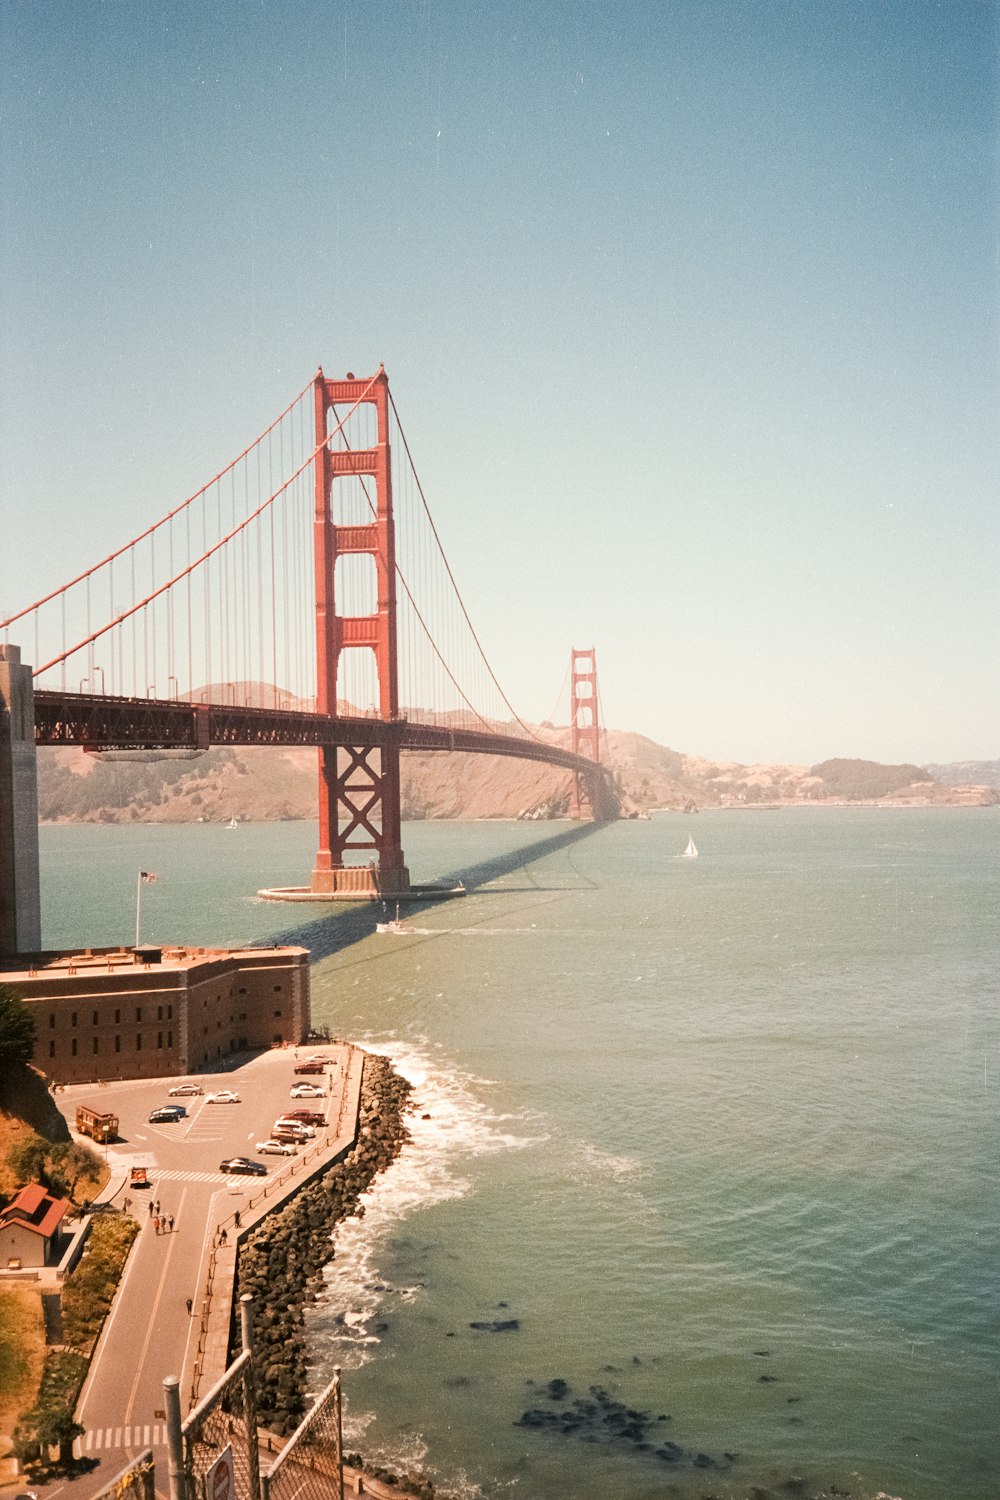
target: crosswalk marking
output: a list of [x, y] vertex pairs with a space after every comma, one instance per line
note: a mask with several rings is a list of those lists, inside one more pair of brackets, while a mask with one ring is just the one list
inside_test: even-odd
[[[177, 1170], [163, 1170], [156, 1173], [157, 1181], [186, 1182], [204, 1182], [218, 1184], [223, 1182], [227, 1185], [238, 1185], [250, 1182], [261, 1184], [268, 1180], [263, 1177], [250, 1174], [222, 1174], [218, 1172], [189, 1172]], [[282, 1158], [282, 1164], [286, 1163], [288, 1159]]]
[[157, 1181], [200, 1182], [209, 1182], [218, 1183], [222, 1174], [215, 1172], [202, 1172], [171, 1170], [157, 1171]]
[[162, 1422], [151, 1425], [117, 1428], [110, 1427], [87, 1430], [81, 1440], [82, 1450], [87, 1453], [99, 1451], [103, 1449], [134, 1448], [146, 1448], [166, 1446], [167, 1442], [166, 1426]]

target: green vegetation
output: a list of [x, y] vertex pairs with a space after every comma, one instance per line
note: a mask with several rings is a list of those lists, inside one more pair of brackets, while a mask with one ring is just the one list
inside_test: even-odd
[[885, 797], [915, 783], [925, 783], [930, 779], [926, 771], [914, 764], [884, 765], [866, 760], [844, 759], [831, 759], [811, 767], [811, 774], [822, 779], [824, 784], [822, 795], [854, 800], [870, 800]]
[[15, 1140], [7, 1152], [6, 1163], [18, 1186], [31, 1182], [39, 1182], [51, 1193], [74, 1201], [78, 1186], [96, 1186], [104, 1174], [104, 1165], [100, 1157], [90, 1148], [70, 1141], [51, 1142], [31, 1130]]
[[63, 1332], [66, 1343], [85, 1354], [89, 1354], [104, 1322], [116, 1291], [130, 1247], [140, 1228], [129, 1216], [109, 1216], [96, 1217], [92, 1224], [87, 1253], [65, 1282], [62, 1299]]
[[72, 1465], [72, 1443], [84, 1431], [73, 1415], [91, 1352], [112, 1303], [130, 1247], [140, 1228], [133, 1219], [122, 1216], [95, 1218], [84, 1257], [65, 1282], [62, 1297], [63, 1334], [68, 1347], [47, 1352], [39, 1391], [34, 1406], [23, 1414], [14, 1431], [14, 1453], [23, 1464], [42, 1470], [48, 1468], [50, 1451], [57, 1447], [61, 1468]]
[[75, 1438], [83, 1434], [84, 1428], [75, 1421], [73, 1414], [88, 1364], [87, 1358], [76, 1350], [48, 1351], [36, 1404], [23, 1415], [13, 1431], [13, 1452], [20, 1462], [33, 1468], [47, 1468], [50, 1448], [59, 1448], [59, 1465], [66, 1468], [72, 1464], [72, 1445]]
[[[27, 1008], [13, 990], [4, 985], [0, 985], [0, 1081], [9, 1076], [14, 1068], [29, 1063], [33, 1054], [35, 1029], [34, 1022]], [[0, 1095], [0, 1103], [4, 1102]]]

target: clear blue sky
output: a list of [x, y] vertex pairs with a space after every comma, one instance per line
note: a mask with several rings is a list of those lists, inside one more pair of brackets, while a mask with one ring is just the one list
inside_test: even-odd
[[245, 1], [23, 0], [0, 9], [2, 337], [0, 605], [21, 606], [176, 503], [242, 448], [322, 364], [329, 374], [386, 368], [445, 545], [497, 674], [526, 718], [550, 713], [571, 646], [597, 646], [606, 721], [710, 758], [811, 762], [834, 754], [923, 761], [1000, 756], [1000, 513], [998, 509], [998, 6], [973, 0], [539, 0], [249, 0]]

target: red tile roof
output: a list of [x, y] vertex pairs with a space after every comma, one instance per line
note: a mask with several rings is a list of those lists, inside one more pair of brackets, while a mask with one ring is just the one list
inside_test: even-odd
[[49, 1239], [56, 1231], [69, 1206], [69, 1200], [56, 1198], [51, 1195], [39, 1184], [30, 1184], [21, 1190], [10, 1204], [0, 1214], [0, 1227], [17, 1226], [38, 1234]]

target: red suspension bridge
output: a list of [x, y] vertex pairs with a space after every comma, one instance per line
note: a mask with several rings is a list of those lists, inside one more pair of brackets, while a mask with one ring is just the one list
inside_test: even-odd
[[[5, 700], [14, 735], [37, 745], [79, 745], [90, 751], [312, 745], [319, 750], [319, 845], [309, 891], [318, 899], [407, 894], [409, 878], [401, 843], [400, 755], [403, 750], [485, 752], [546, 762], [572, 773], [572, 813], [605, 819], [617, 811], [610, 775], [600, 761], [597, 679], [593, 650], [571, 653], [569, 745], [545, 741], [517, 715], [486, 658], [444, 553], [383, 368], [369, 378], [326, 379], [321, 370], [269, 428], [208, 483], [131, 541], [44, 598], [2, 620], [0, 700]], [[16, 843], [19, 797], [16, 777], [8, 820]], [[4, 859], [0, 848], [0, 897], [8, 907]], [[18, 652], [36, 663], [26, 682]]]

